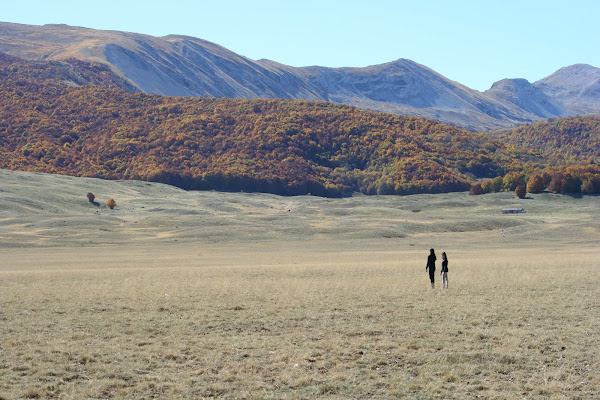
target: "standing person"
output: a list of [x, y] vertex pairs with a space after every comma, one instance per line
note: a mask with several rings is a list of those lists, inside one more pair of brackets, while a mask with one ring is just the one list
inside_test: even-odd
[[436, 256], [434, 252], [434, 248], [430, 249], [430, 254], [427, 259], [426, 272], [428, 269], [430, 278], [431, 284], [432, 289], [435, 288], [435, 266]]
[[443, 281], [443, 288], [448, 288], [448, 260], [445, 252], [443, 252], [442, 255], [442, 264], [441, 273]]

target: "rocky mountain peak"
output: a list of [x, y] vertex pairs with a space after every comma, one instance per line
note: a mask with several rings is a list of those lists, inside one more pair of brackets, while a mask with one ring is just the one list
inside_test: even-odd
[[504, 90], [516, 91], [529, 88], [532, 84], [528, 80], [521, 78], [515, 79], [503, 79], [496, 82], [492, 85], [490, 90], [494, 89], [499, 90], [499, 89]]
[[597, 114], [600, 113], [600, 69], [586, 64], [577, 64], [563, 68], [551, 75], [535, 83], [534, 85], [548, 95], [563, 103], [569, 115]]

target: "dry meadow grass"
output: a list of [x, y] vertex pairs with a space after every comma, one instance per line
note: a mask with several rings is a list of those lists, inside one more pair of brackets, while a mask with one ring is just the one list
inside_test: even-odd
[[[156, 184], [140, 194], [136, 209], [126, 207], [134, 201], [128, 183], [107, 183], [119, 205], [115, 210], [89, 208], [80, 179], [50, 180], [56, 193], [68, 204], [63, 211], [47, 204], [35, 205], [22, 201], [23, 208], [11, 209], [10, 204], [33, 198], [21, 176], [36, 180], [38, 175], [3, 175], [0, 197], [0, 284], [0, 399], [41, 398], [79, 399], [132, 398], [244, 398], [248, 399], [451, 398], [600, 398], [600, 335], [598, 198], [573, 199], [546, 194], [529, 200], [527, 215], [503, 217], [496, 215], [497, 208], [515, 201], [507, 194], [472, 198], [463, 194], [349, 199], [279, 198], [275, 196], [213, 193], [184, 194]], [[430, 245], [449, 254], [450, 290], [430, 289], [424, 266]], [[165, 211], [145, 215], [150, 205], [138, 202], [159, 202], [171, 195], [181, 201]], [[81, 211], [75, 193], [81, 192]]]

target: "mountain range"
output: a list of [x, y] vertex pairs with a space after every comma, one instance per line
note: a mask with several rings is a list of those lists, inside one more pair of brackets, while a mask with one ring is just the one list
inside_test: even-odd
[[75, 59], [42, 61], [27, 60], [0, 52], [0, 168], [113, 179], [138, 179], [163, 182], [186, 189], [211, 189], [232, 191], [265, 192], [286, 195], [308, 194], [335, 197], [359, 192], [367, 194], [401, 194], [464, 191], [477, 179], [490, 178], [494, 186], [473, 184], [473, 193], [513, 189], [527, 181], [526, 176], [536, 176], [537, 191], [554, 181], [553, 192], [600, 193], [600, 170], [597, 165], [600, 136], [598, 115], [555, 118], [510, 129], [473, 133], [428, 119], [361, 110], [356, 107], [328, 102], [273, 99], [243, 99], [147, 95], [118, 75], [106, 64]]
[[363, 109], [422, 117], [476, 131], [504, 128], [555, 117], [600, 113], [600, 68], [581, 64], [566, 67], [534, 84], [524, 79], [504, 79], [494, 83], [490, 89], [484, 92], [471, 89], [411, 60], [401, 59], [384, 64], [360, 68], [294, 67], [264, 59], [252, 60], [211, 42], [188, 36], [170, 35], [163, 37], [116, 31], [106, 31], [63, 25], [35, 26], [0, 22], [0, 51], [30, 60], [59, 60], [74, 59], [104, 63], [128, 84], [129, 90], [169, 96], [204, 97], [301, 99], [349, 104]]
[[545, 163], [540, 153], [499, 142], [486, 135], [469, 132], [427, 119], [366, 111], [351, 106], [326, 102], [272, 99], [241, 99], [148, 95], [144, 93], [129, 93], [126, 83], [103, 64], [72, 59], [65, 61], [32, 61], [0, 53], [0, 168], [116, 179], [138, 179], [163, 182], [186, 189], [210, 189], [295, 195], [309, 193], [322, 196], [343, 196], [359, 191], [366, 194], [404, 194], [426, 192], [466, 191], [474, 178], [499, 176], [511, 171], [522, 171], [530, 162]]

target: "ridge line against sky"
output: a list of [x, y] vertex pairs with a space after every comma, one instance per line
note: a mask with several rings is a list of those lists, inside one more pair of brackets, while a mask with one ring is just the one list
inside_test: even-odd
[[286, 2], [271, 0], [250, 2], [235, 0], [226, 2], [179, 0], [168, 1], [106, 0], [100, 2], [64, 0], [52, 1], [31, 0], [26, 2], [10, 2], [2, 7], [1, 21], [37, 25], [56, 23], [98, 29], [125, 31], [160, 36], [175, 34], [192, 36], [213, 42], [254, 60], [265, 58], [296, 67], [315, 65], [330, 67], [361, 67], [389, 62], [403, 57], [427, 66], [450, 79], [480, 91], [488, 90], [494, 82], [506, 78], [524, 78], [534, 83], [563, 67], [579, 63], [600, 67], [600, 54], [597, 50], [600, 39], [600, 25], [596, 22], [600, 11], [600, 2], [588, 0], [557, 1], [519, 0], [391, 1], [373, 0], [369, 2], [347, 1], [305, 0], [301, 2]]

